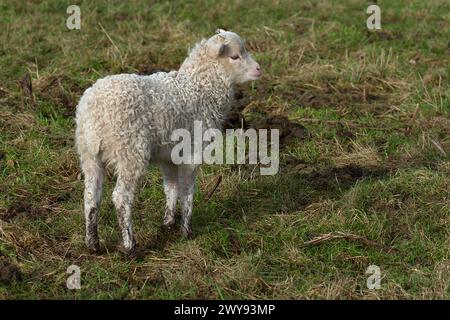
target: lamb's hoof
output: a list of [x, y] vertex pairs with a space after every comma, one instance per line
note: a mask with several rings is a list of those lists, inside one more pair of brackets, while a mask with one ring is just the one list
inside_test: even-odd
[[125, 254], [127, 258], [132, 259], [136, 259], [138, 256], [137, 251], [134, 247], [133, 249], [126, 252]]
[[161, 226], [164, 231], [172, 231], [174, 229], [175, 225], [175, 221], [174, 220], [169, 222], [164, 222]]
[[88, 247], [88, 250], [90, 254], [98, 255], [101, 254], [101, 250], [100, 247]]
[[122, 246], [119, 249], [119, 250], [124, 257], [131, 259], [135, 259], [137, 257], [137, 253], [136, 246], [134, 246], [131, 248], [126, 248]]
[[189, 239], [193, 239], [193, 237], [192, 230], [190, 228], [182, 227], [181, 228], [181, 233], [183, 238]]
[[90, 239], [86, 239], [86, 245], [88, 249], [88, 251], [92, 254], [98, 254], [101, 252], [99, 240], [98, 238], [92, 238]]

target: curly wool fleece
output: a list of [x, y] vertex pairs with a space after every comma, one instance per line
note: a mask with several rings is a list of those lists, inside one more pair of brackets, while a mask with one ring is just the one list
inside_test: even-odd
[[[99, 80], [83, 94], [77, 107], [76, 118], [76, 143], [85, 180], [84, 204], [86, 224], [86, 243], [89, 248], [98, 251], [97, 218], [101, 195], [105, 165], [110, 164], [115, 170], [117, 181], [113, 194], [113, 200], [118, 214], [125, 250], [132, 250], [134, 246], [131, 225], [131, 207], [137, 182], [144, 173], [150, 159], [162, 165], [167, 203], [164, 224], [173, 224], [177, 198], [179, 193], [183, 211], [182, 222], [182, 234], [189, 234], [196, 166], [191, 165], [177, 166], [171, 164], [170, 151], [174, 143], [170, 139], [173, 129], [182, 128], [192, 131], [195, 119], [202, 121], [204, 129], [213, 128], [220, 128], [230, 109], [234, 95], [233, 85], [237, 82], [242, 82], [256, 79], [260, 75], [259, 65], [246, 53], [242, 39], [235, 33], [219, 30], [218, 34], [207, 40], [203, 40], [196, 45], [178, 70], [167, 73], [161, 72], [146, 76], [127, 74], [109, 76]], [[239, 70], [232, 64], [227, 56], [237, 50], [242, 54], [242, 61]], [[254, 69], [258, 71], [256, 78], [246, 77], [235, 73], [246, 73]], [[236, 81], [238, 75], [244, 80]]]

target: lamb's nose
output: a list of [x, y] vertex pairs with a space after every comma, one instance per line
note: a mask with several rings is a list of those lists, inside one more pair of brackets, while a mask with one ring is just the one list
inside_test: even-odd
[[259, 64], [255, 67], [257, 68], [255, 69], [258, 75], [261, 75], [262, 73], [260, 65]]

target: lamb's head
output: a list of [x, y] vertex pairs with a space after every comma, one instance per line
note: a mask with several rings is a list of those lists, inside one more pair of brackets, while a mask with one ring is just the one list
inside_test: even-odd
[[207, 53], [212, 59], [216, 59], [217, 61], [223, 68], [229, 77], [232, 83], [243, 83], [249, 81], [256, 80], [261, 77], [261, 70], [260, 66], [245, 49], [245, 44], [242, 38], [235, 33], [218, 29], [217, 34], [208, 39], [205, 44], [206, 46]]

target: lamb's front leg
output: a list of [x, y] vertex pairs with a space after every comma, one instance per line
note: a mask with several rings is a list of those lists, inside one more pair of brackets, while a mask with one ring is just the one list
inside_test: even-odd
[[193, 198], [195, 190], [195, 181], [197, 170], [197, 165], [180, 165], [178, 169], [179, 177], [179, 185], [180, 199], [182, 211], [181, 230], [183, 236], [188, 237], [192, 237], [191, 222], [193, 203]]
[[175, 219], [176, 207], [178, 196], [178, 166], [171, 163], [163, 163], [161, 166], [163, 174], [164, 187], [164, 191], [166, 196], [166, 205], [163, 223], [163, 226], [168, 229], [171, 229], [175, 223]]

